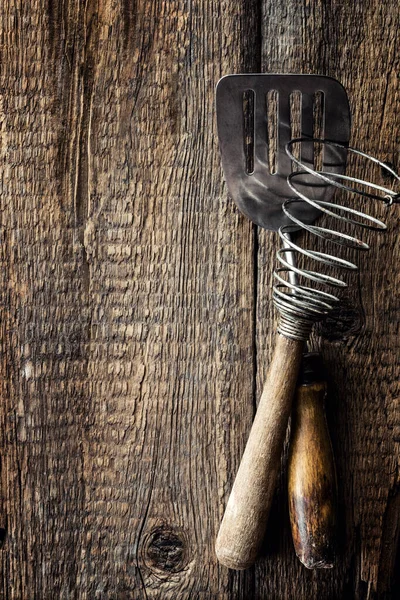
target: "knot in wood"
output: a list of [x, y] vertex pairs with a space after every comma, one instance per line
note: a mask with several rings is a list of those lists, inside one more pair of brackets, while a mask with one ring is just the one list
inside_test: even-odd
[[168, 526], [162, 525], [151, 532], [145, 543], [144, 552], [145, 565], [154, 572], [167, 574], [179, 572], [183, 570], [187, 563], [186, 541], [183, 532], [175, 530]]
[[321, 337], [331, 342], [342, 342], [359, 335], [363, 328], [364, 324], [364, 316], [361, 307], [355, 306], [350, 300], [343, 298], [339, 306], [333, 310], [326, 319], [317, 324], [316, 329], [316, 333]]

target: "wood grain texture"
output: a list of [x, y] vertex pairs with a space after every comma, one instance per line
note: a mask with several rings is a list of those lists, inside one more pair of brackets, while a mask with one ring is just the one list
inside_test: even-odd
[[275, 316], [271, 306], [270, 280], [277, 241], [273, 234], [257, 233], [228, 198], [221, 174], [215, 129], [214, 86], [222, 73], [259, 70], [317, 72], [337, 76], [348, 89], [354, 117], [354, 142], [398, 166], [399, 96], [398, 3], [366, 0], [357, 3], [188, 0], [50, 0], [46, 2], [0, 0], [0, 202], [1, 484], [2, 598], [9, 600], [88, 600], [302, 598], [391, 598], [399, 588], [395, 565], [398, 524], [399, 389], [398, 212], [392, 210], [389, 234], [374, 239], [343, 315], [347, 328], [325, 324], [316, 340], [330, 371], [328, 410], [338, 467], [343, 547], [338, 567], [327, 573], [310, 574], [296, 561], [290, 537], [283, 477], [268, 531], [268, 553], [254, 569], [238, 574], [218, 566], [213, 548], [216, 532], [240, 460], [271, 355]]
[[249, 596], [252, 580], [232, 578], [218, 567], [214, 555], [215, 530], [222, 515], [222, 499], [228, 488], [226, 474], [234, 471], [253, 412], [253, 226], [239, 217], [225, 192], [217, 149], [214, 119], [214, 86], [223, 72], [249, 69], [248, 32], [257, 28], [257, 8], [245, 1], [223, 7], [217, 3], [87, 1], [1, 3], [2, 243], [2, 466], [7, 534], [3, 549], [3, 597], [12, 599], [109, 599]]

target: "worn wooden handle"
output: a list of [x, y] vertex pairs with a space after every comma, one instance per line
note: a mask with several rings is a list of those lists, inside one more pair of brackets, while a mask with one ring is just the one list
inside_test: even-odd
[[264, 535], [280, 463], [281, 454], [302, 355], [303, 342], [292, 340], [278, 335], [273, 358], [269, 371], [268, 376], [245, 450], [222, 521], [216, 543], [216, 552], [218, 560], [224, 565], [233, 569], [245, 569], [254, 563]]
[[301, 562], [308, 568], [329, 568], [333, 566], [335, 546], [336, 520], [336, 475], [332, 448], [324, 410], [325, 382], [321, 381], [297, 387], [292, 420], [292, 431], [289, 458], [289, 506], [292, 535], [296, 553]]

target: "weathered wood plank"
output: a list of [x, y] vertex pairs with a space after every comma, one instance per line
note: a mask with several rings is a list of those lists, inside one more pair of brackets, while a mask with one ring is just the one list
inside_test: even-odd
[[398, 13], [396, 3], [361, 2], [353, 4], [194, 0], [23, 2], [3, 0], [0, 13], [0, 147], [1, 267], [0, 309], [1, 335], [1, 481], [2, 597], [9, 600], [187, 598], [370, 598], [395, 594], [394, 561], [398, 530], [398, 343], [399, 323], [396, 269], [398, 218], [393, 210], [391, 232], [372, 241], [372, 252], [362, 261], [359, 282], [348, 300], [357, 300], [338, 336], [328, 323], [313, 343], [322, 349], [330, 375], [329, 416], [336, 450], [342, 502], [342, 551], [337, 569], [323, 573], [308, 573], [295, 558], [288, 528], [285, 476], [281, 480], [269, 529], [267, 554], [254, 569], [238, 574], [217, 565], [212, 546], [252, 420], [256, 390], [261, 388], [269, 359], [275, 315], [271, 305], [270, 284], [276, 241], [271, 233], [258, 234], [228, 199], [221, 172], [215, 131], [214, 84], [223, 73], [256, 70], [322, 72], [338, 77], [348, 88], [354, 116], [354, 142], [398, 165], [399, 94], [398, 89]]
[[[3, 278], [1, 290], [2, 395], [2, 489], [7, 533], [2, 552], [3, 580], [2, 591], [5, 598], [71, 597], [75, 592], [79, 573], [80, 539], [84, 497], [82, 430], [87, 394], [87, 362], [85, 349], [88, 341], [89, 314], [85, 296], [82, 254], [75, 224], [72, 181], [76, 172], [68, 160], [65, 183], [56, 175], [65, 172], [61, 160], [65, 135], [71, 131], [70, 124], [64, 121], [57, 99], [58, 73], [50, 61], [51, 46], [49, 20], [39, 3], [25, 4], [11, 2], [1, 5], [1, 195]], [[71, 88], [71, 96], [65, 98], [65, 104], [74, 103], [75, 91]], [[65, 54], [60, 54], [60, 67], [66, 59]]]
[[4, 598], [14, 598], [226, 598], [251, 595], [252, 577], [230, 574], [215, 563], [213, 545], [223, 500], [238, 462], [252, 414], [253, 344], [253, 230], [228, 201], [221, 174], [215, 134], [214, 85], [223, 72], [246, 70], [257, 24], [257, 7], [251, 0], [223, 6], [215, 2], [70, 2], [64, 3], [3, 3], [2, 21], [2, 119], [3, 311], [3, 476], [8, 534], [3, 548]]
[[[397, 291], [399, 282], [398, 211], [365, 205], [366, 210], [389, 221], [389, 232], [382, 236], [372, 233], [366, 236], [372, 247], [369, 255], [358, 256], [353, 252], [346, 252], [361, 265], [359, 278], [353, 278], [347, 304], [339, 316], [345, 320], [338, 333], [334, 322], [321, 326], [312, 346], [322, 351], [330, 376], [330, 392], [327, 408], [337, 460], [341, 506], [341, 549], [336, 568], [330, 571], [307, 572], [294, 557], [287, 519], [286, 474], [282, 478], [277, 496], [277, 504], [267, 536], [275, 538], [277, 546], [256, 569], [256, 598], [351, 598], [391, 597], [399, 589], [395, 579], [395, 562], [399, 522], [398, 504], [399, 410], [399, 300]], [[398, 143], [399, 119], [398, 55], [399, 15], [396, 2], [326, 3], [317, 1], [308, 3], [277, 3], [264, 0], [263, 5], [263, 37], [262, 70], [269, 72], [309, 72], [330, 75], [342, 81], [349, 94], [353, 118], [352, 144], [391, 162], [399, 169]], [[271, 306], [271, 279], [277, 242], [271, 234], [260, 231], [259, 240], [257, 315], [257, 388], [261, 390], [271, 349], [274, 316]], [[305, 242], [314, 246], [315, 242], [310, 236]]]

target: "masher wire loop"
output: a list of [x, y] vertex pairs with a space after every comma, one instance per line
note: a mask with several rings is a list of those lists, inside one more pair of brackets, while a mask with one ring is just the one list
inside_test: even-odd
[[331, 288], [346, 288], [347, 282], [317, 270], [302, 268], [296, 265], [296, 256], [303, 256], [321, 265], [348, 270], [358, 270], [357, 265], [340, 257], [322, 252], [305, 248], [294, 242], [291, 236], [299, 227], [318, 237], [337, 245], [364, 251], [369, 250], [368, 244], [353, 235], [338, 230], [306, 223], [293, 213], [293, 208], [300, 203], [307, 203], [332, 219], [364, 229], [379, 231], [386, 230], [386, 224], [378, 219], [358, 210], [332, 202], [313, 199], [310, 193], [315, 184], [309, 185], [306, 192], [300, 191], [298, 180], [305, 176], [314, 176], [320, 185], [330, 185], [356, 196], [381, 201], [389, 205], [400, 201], [400, 195], [392, 190], [369, 181], [346, 175], [315, 169], [294, 155], [292, 149], [294, 144], [316, 143], [335, 147], [359, 156], [379, 166], [399, 182], [400, 177], [391, 167], [372, 156], [346, 145], [317, 138], [298, 138], [290, 141], [285, 147], [287, 155], [301, 170], [291, 172], [287, 179], [288, 184], [295, 196], [286, 200], [282, 206], [284, 213], [294, 223], [280, 228], [278, 232], [283, 246], [277, 253], [278, 267], [274, 270], [273, 302], [280, 314], [279, 332], [286, 337], [298, 340], [307, 341], [314, 323], [326, 317], [340, 302], [340, 297], [330, 292], [321, 290], [321, 286]]

